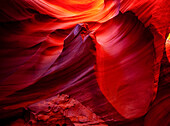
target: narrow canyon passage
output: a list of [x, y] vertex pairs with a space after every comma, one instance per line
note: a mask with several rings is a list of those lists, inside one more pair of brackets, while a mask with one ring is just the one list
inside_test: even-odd
[[170, 13], [169, 4], [168, 0], [145, 0], [141, 1], [133, 0], [86, 0], [82, 2], [77, 0], [60, 1], [54, 0], [22, 0], [18, 1], [2, 0], [0, 7], [0, 106], [0, 125], [8, 125], [15, 126], [24, 125], [43, 126], [64, 125], [74, 125], [79, 126], [83, 125], [136, 126], [169, 126], [169, 107], [170, 103], [168, 98], [170, 90], [169, 85], [170, 81], [169, 74], [169, 36], [170, 30], [170, 21], [168, 17]]

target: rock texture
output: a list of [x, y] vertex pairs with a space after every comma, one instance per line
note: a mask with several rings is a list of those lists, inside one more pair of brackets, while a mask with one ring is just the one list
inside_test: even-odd
[[[0, 9], [0, 108], [0, 125], [14, 125], [16, 126], [23, 125], [91, 125], [130, 126], [169, 125], [169, 77], [169, 42], [168, 35], [170, 32], [170, 21], [168, 16], [170, 15], [169, 0], [163, 0], [86, 0], [82, 1], [78, 0], [1, 0]], [[52, 101], [59, 101], [56, 103]]]
[[76, 100], [72, 98], [71, 98], [67, 95], [61, 94], [63, 95], [58, 95], [51, 98], [44, 100], [46, 101], [41, 101], [37, 103], [31, 105], [27, 107], [27, 109], [30, 113], [30, 118], [29, 123], [33, 124], [34, 125], [42, 125], [42, 124], [38, 122], [40, 120], [44, 122], [44, 125], [54, 125], [56, 124], [63, 125], [65, 124], [69, 126], [76, 125], [74, 126], [89, 125], [106, 125], [104, 121], [99, 118], [95, 113], [93, 113], [79, 102]]

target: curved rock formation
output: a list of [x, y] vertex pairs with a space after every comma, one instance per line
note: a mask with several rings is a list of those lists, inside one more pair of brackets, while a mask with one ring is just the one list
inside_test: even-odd
[[[2, 125], [8, 124], [8, 120], [12, 121], [21, 118], [10, 125], [26, 125], [26, 121], [24, 117], [27, 108], [52, 97], [63, 94], [69, 95], [71, 99], [74, 99], [77, 103], [86, 108], [83, 114], [87, 116], [96, 115], [97, 118], [92, 119], [93, 124], [106, 125], [140, 126], [145, 125], [169, 125], [169, 119], [168, 115], [169, 109], [169, 85], [169, 38], [168, 38], [170, 22], [168, 15], [170, 14], [169, 4], [168, 0], [94, 0], [64, 0], [60, 1], [54, 0], [1, 0], [0, 9], [0, 91], [0, 120]], [[60, 113], [60, 116], [69, 121], [71, 125], [75, 125], [71, 119]], [[53, 125], [46, 120], [42, 123], [35, 123], [35, 125]], [[86, 121], [81, 122], [77, 121], [78, 125], [82, 124], [89, 125]], [[76, 108], [73, 112], [77, 117], [80, 116]], [[30, 108], [29, 113], [33, 113]]]

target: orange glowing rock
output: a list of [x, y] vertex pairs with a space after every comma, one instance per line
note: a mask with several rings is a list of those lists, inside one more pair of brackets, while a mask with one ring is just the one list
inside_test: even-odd
[[169, 62], [170, 62], [170, 34], [169, 34], [165, 44], [166, 52]]

